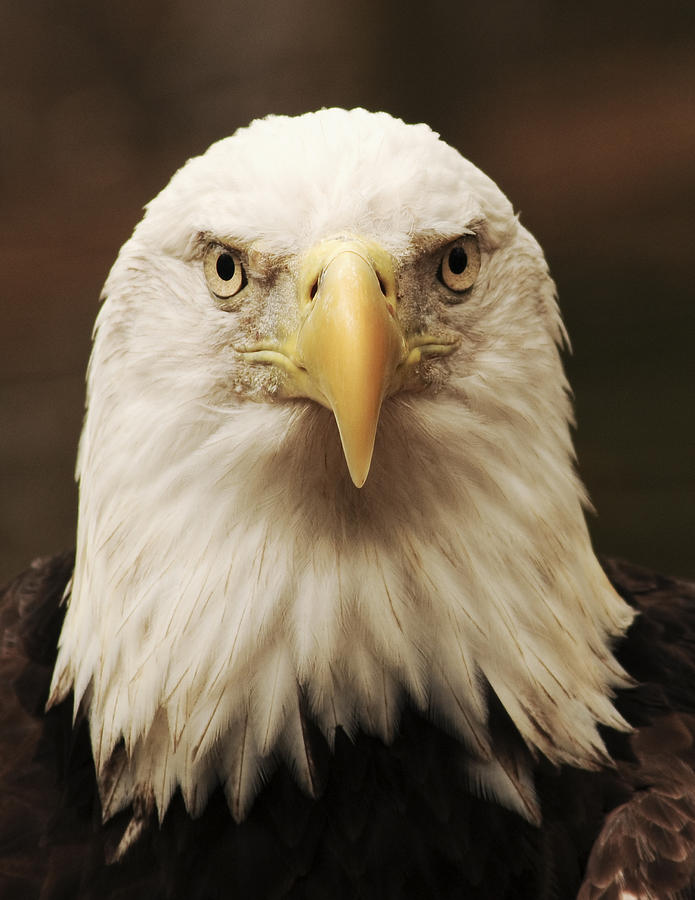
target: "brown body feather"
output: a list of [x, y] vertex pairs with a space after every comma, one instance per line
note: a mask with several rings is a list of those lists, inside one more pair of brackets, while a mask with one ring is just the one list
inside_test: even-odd
[[[616, 766], [595, 772], [533, 764], [542, 818], [540, 828], [469, 792], [462, 745], [407, 709], [392, 746], [360, 734], [353, 743], [339, 731], [333, 753], [305, 717], [304, 739], [319, 797], [310, 800], [281, 768], [265, 786], [245, 823], [234, 823], [221, 791], [216, 791], [201, 818], [191, 820], [177, 796], [160, 827], [148, 809], [128, 810], [103, 825], [85, 722], [73, 726], [70, 700], [46, 714], [44, 710], [62, 618], [60, 600], [72, 569], [72, 557], [65, 555], [36, 563], [6, 589], [0, 604], [0, 896], [5, 900], [100, 898], [264, 898], [387, 897], [502, 898], [607, 900], [625, 893], [662, 899], [695, 897], [695, 586], [609, 560], [604, 565], [615, 587], [641, 613], [615, 652], [638, 686], [621, 692], [616, 705], [636, 729], [632, 735], [604, 734]], [[520, 739], [499, 702], [490, 695], [494, 742], [508, 759], [526, 755]]]

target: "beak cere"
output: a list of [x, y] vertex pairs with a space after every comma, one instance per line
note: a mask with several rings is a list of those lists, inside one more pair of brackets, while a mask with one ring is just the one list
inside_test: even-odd
[[319, 245], [307, 254], [300, 283], [302, 313], [303, 319], [297, 337], [296, 351], [298, 362], [305, 371], [312, 386], [311, 396], [332, 410], [336, 419], [349, 472], [355, 485], [360, 488], [366, 480], [370, 467], [381, 405], [384, 398], [396, 381], [396, 370], [407, 355], [407, 345], [396, 317], [395, 279], [391, 259], [382, 249], [358, 240], [332, 240]]

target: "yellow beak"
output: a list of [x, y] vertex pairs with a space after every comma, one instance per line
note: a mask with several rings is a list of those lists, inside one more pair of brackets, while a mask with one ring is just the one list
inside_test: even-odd
[[396, 315], [395, 277], [390, 256], [377, 246], [358, 240], [332, 240], [320, 244], [306, 255], [300, 280], [300, 301], [303, 319], [296, 338], [296, 361], [306, 372], [308, 385], [307, 394], [332, 410], [336, 419], [349, 472], [355, 485], [361, 487], [369, 474], [381, 404], [395, 379], [396, 368], [407, 358], [408, 348]]

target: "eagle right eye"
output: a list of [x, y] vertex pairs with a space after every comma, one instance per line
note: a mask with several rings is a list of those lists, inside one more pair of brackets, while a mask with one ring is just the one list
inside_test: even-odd
[[246, 285], [247, 281], [244, 269], [238, 253], [222, 245], [210, 245], [207, 250], [204, 257], [204, 271], [208, 287], [213, 295], [219, 299], [226, 300], [238, 293]]

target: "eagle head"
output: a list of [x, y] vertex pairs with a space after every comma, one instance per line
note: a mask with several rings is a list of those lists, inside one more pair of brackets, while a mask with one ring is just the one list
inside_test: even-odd
[[280, 762], [312, 789], [302, 737], [302, 716], [309, 716], [332, 744], [337, 730], [370, 732], [389, 743], [407, 703], [460, 737], [474, 772], [506, 801], [488, 720], [488, 698], [494, 692], [529, 749], [555, 762], [594, 767], [604, 755], [598, 724], [626, 727], [611, 704], [611, 691], [627, 680], [611, 654], [611, 641], [626, 629], [633, 614], [610, 587], [592, 551], [582, 510], [586, 498], [573, 467], [570, 401], [557, 347], [565, 337], [543, 253], [494, 183], [425, 125], [408, 125], [385, 114], [329, 109], [293, 118], [275, 116], [254, 122], [187, 163], [155, 199], [122, 249], [106, 281], [88, 374], [87, 410], [77, 464], [80, 492], [76, 564], [53, 682], [51, 703], [74, 693], [75, 708], [87, 714], [105, 818], [144, 795], [163, 813], [177, 787], [192, 814], [202, 811], [211, 788], [221, 783], [236, 818], [245, 816], [264, 775]]

